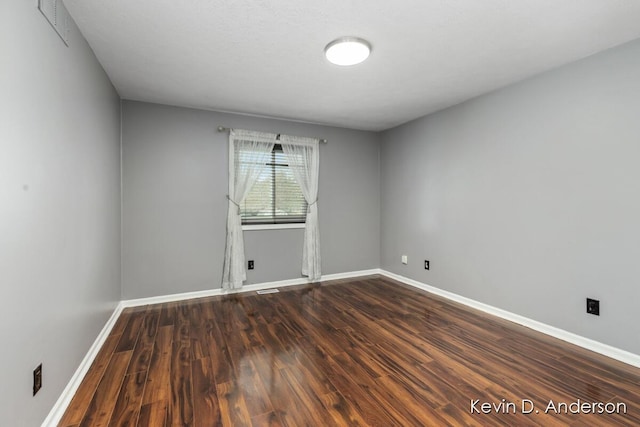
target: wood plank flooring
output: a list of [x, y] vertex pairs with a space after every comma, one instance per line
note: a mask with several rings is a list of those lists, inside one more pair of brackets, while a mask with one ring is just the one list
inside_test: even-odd
[[[247, 293], [162, 304], [124, 310], [63, 417], [60, 426], [371, 426], [503, 425], [540, 426], [572, 425], [640, 425], [640, 370], [536, 332], [378, 276], [281, 289], [281, 293], [262, 295]], [[610, 413], [572, 413], [578, 400]], [[557, 410], [546, 411], [551, 400]]]

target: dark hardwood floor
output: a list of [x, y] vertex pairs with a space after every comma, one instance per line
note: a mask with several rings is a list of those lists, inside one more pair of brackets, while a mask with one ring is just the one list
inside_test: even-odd
[[[280, 289], [280, 293], [265, 295], [246, 293], [128, 309], [123, 312], [59, 424], [64, 427], [121, 425], [140, 426], [315, 426], [560, 425], [640, 425], [640, 370], [503, 320], [445, 300], [385, 278], [375, 276], [356, 280], [348, 280]], [[618, 413], [572, 414], [578, 400], [592, 410]], [[551, 401], [556, 410], [545, 411]]]

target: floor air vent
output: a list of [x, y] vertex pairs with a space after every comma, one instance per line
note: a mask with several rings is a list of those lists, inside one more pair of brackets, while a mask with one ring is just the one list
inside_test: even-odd
[[260, 295], [267, 294], [277, 293], [280, 291], [276, 288], [274, 288], [272, 289], [259, 290], [255, 292]]

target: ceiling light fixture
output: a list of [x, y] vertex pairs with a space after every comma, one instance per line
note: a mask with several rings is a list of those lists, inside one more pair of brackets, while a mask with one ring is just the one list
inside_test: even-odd
[[351, 66], [363, 62], [369, 56], [371, 49], [371, 45], [365, 40], [355, 37], [341, 37], [329, 43], [325, 48], [325, 56], [331, 63], [342, 66]]

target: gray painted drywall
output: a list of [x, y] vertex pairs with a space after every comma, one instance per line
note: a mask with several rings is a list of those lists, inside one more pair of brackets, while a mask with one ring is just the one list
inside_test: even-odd
[[[122, 278], [123, 298], [128, 299], [220, 288], [224, 252], [227, 208], [228, 134], [216, 132], [219, 125], [231, 127], [327, 138], [330, 144], [320, 146], [320, 170], [319, 209], [323, 274], [328, 274], [375, 268], [379, 266], [379, 134], [316, 125], [128, 101], [123, 101], [123, 241]], [[303, 229], [245, 231], [246, 259], [255, 259], [256, 269], [248, 272], [246, 284], [300, 278]]]
[[[119, 98], [90, 49], [74, 25], [70, 30], [70, 47], [66, 47], [31, 1], [2, 1], [0, 13], [4, 20], [0, 30], [0, 94], [0, 281], [2, 351], [0, 355], [0, 426], [39, 426], [60, 395], [120, 299], [120, 128]], [[32, 370], [43, 362], [43, 388], [32, 398]]]
[[[640, 110], [640, 42], [636, 41], [385, 132], [381, 148], [381, 268], [640, 355], [640, 284]], [[599, 318], [585, 313], [585, 297], [601, 300], [601, 314]], [[409, 265], [401, 266], [400, 255], [409, 255]], [[423, 270], [423, 259], [431, 260], [431, 271]]]

